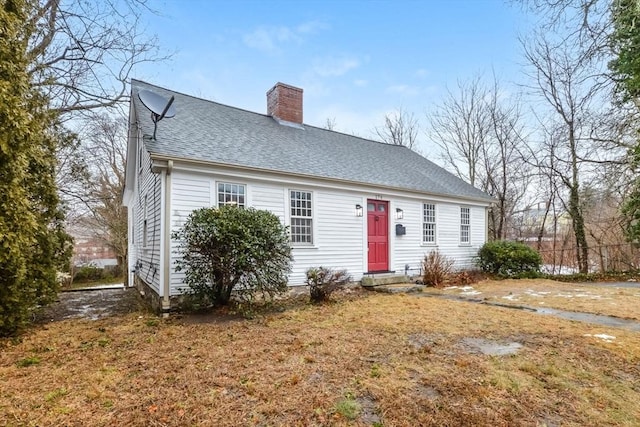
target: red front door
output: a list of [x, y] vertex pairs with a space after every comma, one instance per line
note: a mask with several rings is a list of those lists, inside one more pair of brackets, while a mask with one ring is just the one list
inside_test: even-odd
[[367, 200], [367, 207], [368, 247], [368, 272], [381, 271], [388, 271], [388, 202], [377, 200]]

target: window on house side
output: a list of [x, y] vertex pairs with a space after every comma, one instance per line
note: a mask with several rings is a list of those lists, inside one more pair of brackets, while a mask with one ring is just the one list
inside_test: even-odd
[[148, 200], [147, 196], [144, 197], [143, 214], [143, 234], [142, 238], [143, 242], [143, 247], [147, 248], [148, 244], [148, 227], [147, 208], [147, 204]]
[[139, 131], [137, 140], [138, 144], [138, 161], [139, 173], [142, 173], [143, 161], [143, 152], [144, 154], [143, 145], [143, 136], [141, 131]]
[[239, 184], [226, 183], [220, 182], [217, 187], [218, 201], [218, 207], [225, 205], [233, 205], [242, 208], [246, 208], [245, 196], [246, 192], [245, 185]]
[[436, 242], [436, 211], [435, 204], [425, 203], [423, 205], [423, 243], [432, 244]]
[[460, 210], [461, 215], [460, 222], [460, 242], [464, 244], [470, 244], [470, 209], [465, 207], [461, 207]]
[[290, 193], [291, 241], [295, 244], [313, 244], [313, 222], [312, 199], [312, 193], [303, 191], [291, 190]]

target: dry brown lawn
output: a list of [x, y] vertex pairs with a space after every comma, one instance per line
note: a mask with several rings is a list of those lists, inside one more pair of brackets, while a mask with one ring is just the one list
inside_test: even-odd
[[612, 285], [598, 285], [569, 283], [538, 279], [524, 279], [520, 280], [487, 280], [465, 287], [459, 286], [442, 289], [426, 288], [426, 293], [450, 294], [477, 299], [482, 299], [503, 304], [536, 307], [548, 307], [571, 311], [577, 311], [640, 320], [640, 288], [617, 287]]
[[[69, 426], [287, 426], [379, 425], [390, 426], [599, 426], [640, 424], [640, 334], [622, 330], [592, 326], [505, 308], [416, 296], [361, 293], [338, 296], [337, 302], [323, 306], [291, 305], [283, 312], [265, 314], [254, 319], [193, 323], [186, 316], [165, 321], [141, 312], [97, 321], [67, 320], [33, 328], [20, 342], [5, 342], [0, 351], [0, 425]], [[514, 355], [489, 355], [479, 352], [474, 343], [483, 341], [504, 344], [520, 343], [521, 349]]]

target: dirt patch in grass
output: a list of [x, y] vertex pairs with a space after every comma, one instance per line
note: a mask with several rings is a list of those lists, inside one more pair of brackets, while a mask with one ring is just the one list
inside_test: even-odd
[[447, 294], [517, 306], [548, 307], [571, 311], [577, 311], [640, 320], [640, 288], [633, 288], [604, 284], [583, 284], [569, 283], [540, 279], [526, 279], [512, 280], [487, 280], [468, 286], [455, 286], [442, 289], [426, 288], [425, 293]]
[[[180, 317], [164, 320], [139, 312], [93, 321], [73, 319], [37, 326], [18, 342], [5, 341], [0, 354], [0, 425], [82, 425], [103, 426], [196, 425], [241, 426], [371, 425], [378, 423], [391, 426], [440, 425], [498, 426], [527, 425], [635, 425], [640, 415], [640, 334], [598, 327], [508, 309], [430, 298], [372, 293], [351, 295], [334, 303], [320, 306], [296, 305], [245, 320], [193, 324]], [[491, 355], [469, 351], [467, 344], [479, 339], [500, 343], [518, 342], [522, 347], [510, 355]], [[604, 340], [602, 334], [616, 338]]]

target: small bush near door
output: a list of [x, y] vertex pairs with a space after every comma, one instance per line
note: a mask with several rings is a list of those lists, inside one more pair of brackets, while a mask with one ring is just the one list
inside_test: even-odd
[[426, 255], [423, 261], [423, 281], [424, 285], [438, 287], [442, 287], [449, 278], [452, 272], [454, 261], [450, 259], [436, 250], [431, 252]]
[[317, 268], [311, 268], [306, 272], [307, 282], [310, 288], [310, 298], [312, 302], [317, 303], [326, 301], [333, 292], [344, 287], [348, 283], [351, 281], [351, 277], [346, 270], [340, 270], [334, 271], [328, 268], [321, 267]]

